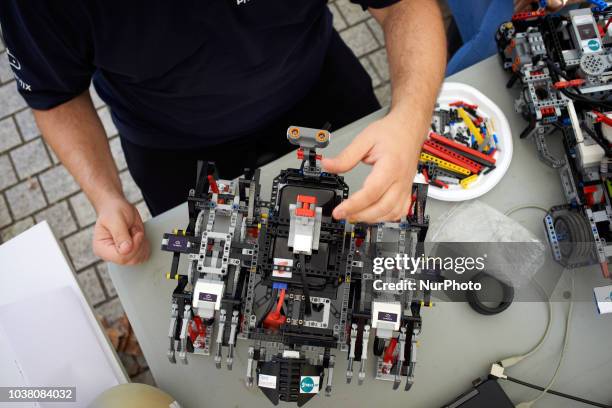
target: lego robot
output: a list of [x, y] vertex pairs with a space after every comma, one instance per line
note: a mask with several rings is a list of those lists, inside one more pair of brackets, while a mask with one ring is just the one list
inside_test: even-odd
[[[513, 75], [507, 84], [508, 89], [518, 83], [522, 92], [515, 102], [515, 109], [528, 123], [520, 138], [534, 138], [541, 159], [550, 166], [558, 169], [567, 203], [551, 208], [544, 220], [548, 237], [555, 259], [568, 268], [599, 263], [604, 277], [609, 278], [608, 263], [612, 254], [611, 208], [612, 182], [610, 175], [612, 129], [612, 11], [604, 1], [593, 9], [582, 8], [569, 11], [568, 15], [547, 15], [543, 9], [514, 15], [511, 21], [501, 25], [495, 35], [503, 67]], [[556, 157], [551, 154], [546, 143], [546, 136], [556, 132], [563, 138], [565, 157]]]
[[[187, 363], [188, 354], [213, 355], [217, 368], [221, 368], [224, 358], [226, 367], [231, 370], [237, 340], [249, 342], [246, 385], [258, 387], [275, 406], [279, 401], [296, 402], [300, 407], [323, 389], [331, 396], [336, 352], [344, 352], [348, 361], [347, 382], [351, 382], [355, 369], [358, 385], [366, 378], [368, 350], [372, 348], [377, 360], [371, 367], [377, 378], [391, 381], [395, 390], [404, 382], [405, 391], [413, 385], [416, 363], [416, 342], [421, 329], [421, 307], [430, 305], [430, 292], [402, 290], [386, 292], [373, 290], [374, 278], [392, 282], [419, 278], [402, 270], [387, 270], [381, 275], [373, 275], [373, 258], [381, 256], [416, 255], [427, 231], [428, 219], [425, 215], [427, 184], [414, 184], [410, 213], [397, 222], [372, 225], [346, 223], [332, 219], [332, 209], [349, 196], [349, 189], [341, 176], [321, 172], [317, 150], [329, 145], [330, 135], [327, 131], [291, 126], [287, 133], [288, 140], [299, 147], [300, 168], [283, 170], [273, 181], [270, 202], [260, 199], [259, 169], [233, 181], [215, 179], [213, 164], [199, 163], [196, 186], [188, 195], [189, 223], [187, 228], [163, 235], [162, 249], [173, 254], [171, 269], [166, 278], [178, 280], [172, 296], [168, 352], [169, 361]], [[179, 271], [179, 259], [186, 256], [186, 269]]]

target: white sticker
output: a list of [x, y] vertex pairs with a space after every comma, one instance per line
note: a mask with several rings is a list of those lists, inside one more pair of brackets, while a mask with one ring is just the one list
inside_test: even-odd
[[258, 386], [263, 388], [267, 388], [276, 389], [277, 387], [277, 377], [275, 376], [263, 374], [259, 374], [258, 379]]
[[273, 277], [284, 278], [292, 278], [292, 272], [282, 271], [277, 270], [273, 270], [273, 274], [272, 272]]
[[595, 287], [594, 289], [595, 299], [597, 304], [598, 310], [600, 314], [605, 314], [612, 313], [612, 285], [608, 286], [602, 287]]
[[293, 261], [292, 259], [278, 258], [274, 258], [274, 265], [272, 273], [273, 277], [284, 278], [288, 278], [286, 279], [292, 278], [292, 273]]
[[320, 376], [301, 376], [300, 385], [300, 393], [311, 394], [315, 394], [319, 392], [319, 386]]

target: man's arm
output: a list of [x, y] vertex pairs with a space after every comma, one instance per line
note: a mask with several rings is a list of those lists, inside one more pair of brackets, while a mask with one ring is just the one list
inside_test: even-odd
[[97, 115], [88, 91], [64, 103], [49, 110], [34, 110], [34, 115], [44, 138], [81, 187], [93, 205], [98, 215], [94, 231], [93, 247], [95, 254], [106, 260], [117, 263], [126, 264], [138, 263], [146, 260], [149, 254], [149, 246], [145, 239], [142, 221], [135, 207], [125, 200], [117, 169], [111, 154], [108, 141], [103, 127]]
[[396, 220], [407, 213], [410, 202], [412, 181], [416, 172], [421, 146], [426, 137], [438, 92], [443, 79], [446, 65], [446, 43], [442, 17], [436, 0], [403, 0], [383, 9], [368, 9], [384, 30], [392, 84], [392, 100], [390, 112], [383, 118], [371, 124], [336, 158], [323, 160], [323, 164], [327, 171], [338, 173], [347, 172], [361, 161], [374, 167], [366, 179], [361, 190], [354, 194], [335, 209], [333, 214], [335, 218], [369, 222]]

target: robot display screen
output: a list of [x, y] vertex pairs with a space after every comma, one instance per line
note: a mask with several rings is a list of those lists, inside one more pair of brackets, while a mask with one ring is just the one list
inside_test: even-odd
[[585, 24], [577, 26], [577, 29], [579, 33], [582, 40], [586, 40], [593, 39], [597, 37], [596, 33], [595, 28], [592, 24], [588, 23], [590, 24]]

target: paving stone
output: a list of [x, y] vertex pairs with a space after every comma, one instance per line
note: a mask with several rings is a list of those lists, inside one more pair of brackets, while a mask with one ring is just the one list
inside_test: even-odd
[[372, 33], [364, 22], [361, 24], [351, 27], [340, 33], [341, 36], [346, 43], [358, 57], [360, 57], [379, 48], [378, 44]]
[[18, 175], [22, 180], [51, 166], [52, 164], [42, 140], [40, 138], [18, 147], [10, 152], [11, 157]]
[[35, 179], [30, 179], [14, 186], [6, 190], [5, 194], [10, 208], [14, 217], [18, 219], [22, 218], [44, 208], [47, 205], [39, 182]]
[[374, 91], [379, 102], [382, 106], [386, 106], [390, 105], [391, 101], [392, 94], [391, 91], [391, 86], [388, 82], [387, 84], [380, 86], [379, 87], [374, 89]]
[[[10, 117], [0, 121], [0, 153], [20, 144], [21, 140], [15, 124], [12, 118]], [[3, 101], [0, 95], [0, 109], [2, 109]]]
[[100, 98], [93, 85], [94, 84], [92, 84], [89, 89], [90, 91], [90, 95], [95, 108], [97, 109], [105, 105], [104, 101]]
[[54, 165], [59, 164], [60, 162], [55, 153], [49, 144], [45, 142], [45, 145], [49, 154]]
[[105, 107], [98, 110], [98, 115], [104, 127], [106, 133], [109, 138], [118, 134], [118, 132], [112, 120], [108, 107]]
[[65, 200], [58, 203], [49, 207], [35, 215], [35, 219], [37, 223], [46, 220], [57, 237], [62, 238], [74, 232], [78, 229], [75, 221]]
[[121, 144], [120, 137], [113, 137], [109, 143], [112, 155], [119, 171], [121, 171], [127, 168], [127, 165], [124, 153]]
[[390, 76], [388, 62], [387, 53], [384, 48], [373, 53], [368, 56], [383, 81], [387, 81], [390, 80]]
[[350, 2], [349, 0], [337, 0], [335, 3], [344, 17], [347, 22], [351, 26], [361, 21], [368, 19], [370, 16], [369, 12], [363, 10], [360, 6]]
[[150, 212], [145, 202], [143, 201], [135, 205], [140, 215], [143, 222], [145, 222], [150, 219], [152, 217]]
[[8, 58], [6, 53], [2, 52], [0, 55], [0, 82], [3, 83], [9, 81], [14, 78], [13, 72], [8, 62]]
[[0, 118], [14, 113], [26, 107], [27, 106], [25, 101], [20, 95], [17, 91], [15, 81], [10, 81], [0, 87], [0, 101], [3, 101], [0, 104]]
[[84, 227], [93, 224], [97, 219], [96, 212], [84, 193], [80, 192], [74, 196], [69, 199], [72, 208], [75, 214], [78, 223], [80, 227]]
[[366, 22], [369, 27], [370, 28], [379, 44], [383, 46], [385, 45], [384, 32], [381, 26], [375, 19], [371, 18]]
[[94, 267], [91, 267], [77, 274], [77, 279], [86, 297], [91, 305], [95, 305], [100, 303], [106, 300], [106, 296], [103, 290], [99, 279], [97, 275]]
[[74, 179], [65, 168], [64, 166], [59, 165], [43, 173], [39, 176], [40, 180], [48, 199], [51, 203], [66, 197], [79, 190], [79, 187]]
[[95, 308], [96, 313], [102, 317], [106, 318], [107, 322], [111, 325], [113, 323], [124, 315], [124, 311], [119, 299], [120, 298], [115, 298], [100, 305]]
[[12, 165], [8, 156], [8, 154], [3, 154], [5, 155], [0, 155], [0, 190], [3, 190], [9, 186], [17, 182], [17, 178], [13, 169]]
[[113, 284], [108, 271], [108, 267], [106, 262], [99, 262], [96, 266], [100, 278], [108, 296], [112, 298], [116, 296], [117, 294], [116, 290]]
[[130, 173], [127, 170], [121, 173], [120, 172], [120, 177], [126, 199], [131, 203], [135, 203], [142, 200], [142, 195], [140, 190], [132, 178]]
[[2, 228], [12, 223], [12, 219], [5, 199], [4, 196], [0, 195], [0, 228]]
[[372, 86], [374, 87], [378, 86], [382, 82], [378, 74], [371, 63], [368, 59], [367, 57], [363, 57], [359, 60], [368, 73], [372, 79]]
[[0, 238], [3, 243], [9, 240], [28, 229], [34, 225], [34, 221], [31, 216], [27, 218], [23, 219], [16, 222], [10, 226], [0, 231]]
[[64, 239], [64, 241], [66, 248], [73, 262], [75, 270], [79, 270], [96, 262], [98, 259], [93, 252], [92, 245], [93, 227], [89, 227], [74, 234]]
[[31, 109], [27, 109], [20, 112], [15, 115], [15, 118], [23, 139], [26, 141], [31, 140], [41, 135], [40, 131], [36, 123], [33, 113]]
[[344, 29], [348, 26], [344, 18], [339, 11], [336, 5], [332, 3], [331, 2], [328, 6], [333, 16], [333, 24], [334, 28], [338, 31], [340, 31]]

